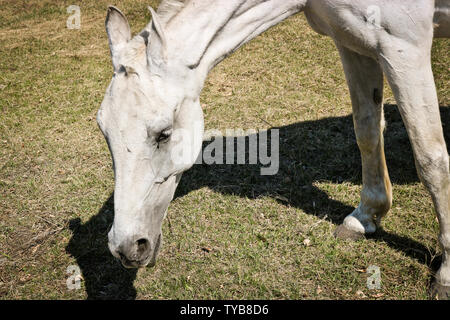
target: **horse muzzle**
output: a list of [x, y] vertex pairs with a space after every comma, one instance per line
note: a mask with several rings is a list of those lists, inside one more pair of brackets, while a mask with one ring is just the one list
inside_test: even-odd
[[[110, 250], [113, 256], [119, 259], [125, 268], [142, 268], [148, 266], [153, 267], [156, 263], [156, 258], [160, 248], [162, 236], [163, 235], [159, 234], [154, 241], [151, 240], [145, 237], [133, 237], [132, 240], [127, 239], [123, 241], [117, 246], [113, 243], [115, 242], [110, 240], [108, 244]], [[137, 238], [137, 240], [133, 239]]]

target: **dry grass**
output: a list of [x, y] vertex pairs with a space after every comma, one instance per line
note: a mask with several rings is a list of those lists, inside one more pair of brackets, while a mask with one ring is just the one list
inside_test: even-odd
[[[0, 1], [0, 199], [0, 298], [5, 299], [63, 299], [106, 298], [171, 299], [178, 298], [354, 299], [365, 298], [355, 294], [361, 290], [368, 299], [424, 299], [433, 268], [438, 265], [437, 226], [430, 198], [418, 181], [407, 136], [390, 92], [386, 89], [386, 153], [394, 189], [394, 204], [379, 233], [371, 239], [355, 243], [335, 240], [331, 234], [335, 227], [358, 203], [361, 180], [359, 156], [353, 134], [350, 101], [338, 55], [332, 41], [312, 32], [302, 15], [291, 18], [253, 41], [222, 63], [210, 74], [201, 97], [207, 128], [280, 128], [281, 169], [276, 177], [260, 177], [256, 166], [196, 166], [184, 175], [176, 197], [169, 209], [170, 224], [164, 224], [165, 242], [156, 268], [137, 271], [125, 271], [110, 255], [106, 246], [106, 235], [112, 220], [113, 177], [109, 152], [95, 121], [95, 116], [112, 73], [104, 26], [106, 1], [79, 1], [82, 11], [82, 30], [65, 29], [68, 1]], [[450, 41], [436, 40], [433, 50], [433, 63], [447, 142], [450, 134], [449, 88]], [[148, 1], [113, 1], [128, 17], [135, 33], [149, 20]], [[382, 274], [382, 289], [374, 292], [366, 288], [367, 274], [363, 271], [370, 265], [380, 266]], [[66, 268], [78, 264], [83, 274], [81, 290], [68, 290]], [[302, 245], [305, 238], [310, 240], [310, 246]], [[149, 1], [155, 8], [158, 1]]]

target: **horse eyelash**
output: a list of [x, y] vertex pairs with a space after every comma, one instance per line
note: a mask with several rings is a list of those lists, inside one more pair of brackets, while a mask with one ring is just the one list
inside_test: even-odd
[[165, 129], [159, 133], [155, 140], [156, 142], [156, 148], [159, 149], [160, 143], [163, 143], [170, 138], [171, 134], [171, 128], [167, 128], [169, 129]]
[[161, 132], [160, 132], [156, 140], [158, 144], [163, 141], [168, 139], [170, 136], [170, 134], [168, 134], [163, 131]]

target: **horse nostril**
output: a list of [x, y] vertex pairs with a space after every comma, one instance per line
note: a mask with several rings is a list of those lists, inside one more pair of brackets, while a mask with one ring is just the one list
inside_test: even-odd
[[141, 255], [148, 250], [149, 246], [150, 245], [149, 240], [145, 239], [146, 238], [142, 238], [136, 241], [138, 255], [139, 254]]

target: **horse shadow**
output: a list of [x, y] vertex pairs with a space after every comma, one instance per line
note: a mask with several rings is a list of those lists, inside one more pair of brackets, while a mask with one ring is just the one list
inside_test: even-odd
[[88, 222], [82, 224], [79, 218], [70, 220], [69, 226], [73, 234], [66, 248], [66, 252], [75, 257], [78, 266], [80, 267], [84, 281], [83, 281], [87, 295], [87, 299], [104, 300], [116, 299], [127, 300], [135, 299], [136, 295], [136, 290], [133, 285], [137, 273], [137, 269], [126, 269], [109, 253], [108, 245], [107, 234], [113, 221], [114, 212], [113, 193], [104, 204], [97, 214], [91, 218]]
[[[318, 120], [301, 122], [281, 127], [270, 128], [279, 130], [279, 169], [275, 175], [261, 175], [261, 164], [197, 164], [183, 174], [174, 198], [181, 197], [196, 189], [207, 187], [217, 192], [255, 199], [262, 196], [268, 196], [285, 205], [299, 208], [306, 213], [322, 218], [326, 216], [328, 220], [337, 225], [341, 223], [346, 216], [353, 211], [353, 207], [332, 198], [314, 184], [321, 181], [344, 183], [361, 184], [361, 162], [353, 128], [352, 115], [338, 117], [331, 117]], [[136, 270], [126, 270], [110, 254], [107, 245], [107, 233], [113, 221], [113, 195], [111, 195], [96, 215], [83, 225], [78, 219], [71, 220], [70, 225], [73, 235], [66, 249], [76, 260], [81, 269], [89, 299], [133, 299], [137, 296], [133, 283], [136, 277]], [[387, 126], [385, 133], [385, 154], [392, 184], [407, 184], [419, 181], [417, 175], [410, 143], [400, 115], [395, 105], [385, 105], [385, 117]], [[381, 241], [435, 270], [440, 266], [440, 260], [428, 248], [413, 239], [388, 232], [381, 228], [370, 238], [376, 241]], [[440, 107], [441, 115], [446, 142], [450, 141], [450, 128], [445, 124], [450, 124], [450, 107]], [[247, 161], [249, 152], [248, 146], [252, 135], [247, 135], [245, 139]], [[271, 135], [267, 135], [267, 145], [271, 146]], [[212, 142], [204, 142], [203, 151], [208, 145]], [[223, 140], [224, 147], [226, 142], [224, 137], [216, 137]], [[223, 163], [227, 161], [223, 152]], [[234, 139], [235, 151], [237, 141]], [[255, 134], [260, 139], [260, 133]]]

